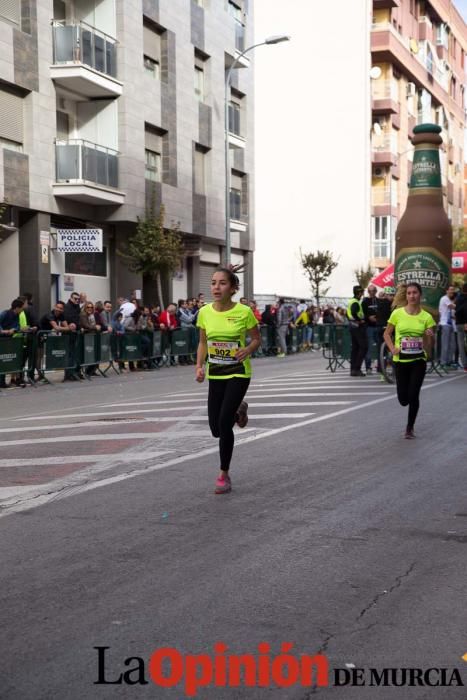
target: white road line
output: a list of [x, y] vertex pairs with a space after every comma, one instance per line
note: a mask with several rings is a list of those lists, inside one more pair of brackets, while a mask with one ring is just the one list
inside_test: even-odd
[[[261, 393], [265, 390], [249, 390], [247, 396], [253, 397], [257, 399], [264, 399], [288, 397], [320, 397], [327, 396], [331, 398], [334, 396], [365, 396], [379, 394], [387, 394], [389, 391], [377, 391], [355, 392], [350, 391], [340, 392], [319, 392], [305, 393], [305, 389], [302, 393], [288, 393], [278, 392], [274, 390], [269, 390], [269, 393]], [[122, 403], [108, 404], [108, 408], [131, 407], [150, 405], [158, 405], [162, 403], [168, 404], [173, 402], [169, 400], [165, 402], [157, 401], [152, 401], [133, 403]], [[206, 395], [195, 400], [182, 400], [175, 402], [180, 404], [195, 403], [206, 403]]]
[[[252, 413], [249, 410], [248, 415], [250, 420], [277, 419], [302, 418], [316, 414], [314, 412], [302, 413], [290, 413], [258, 414]], [[203, 415], [201, 416], [191, 416], [184, 419], [188, 423], [194, 422], [207, 421], [207, 415]], [[241, 432], [244, 433], [246, 429], [242, 429]], [[167, 433], [163, 433], [164, 436]]]
[[335, 396], [371, 396], [377, 394], [386, 395], [389, 391], [378, 391], [356, 392], [349, 391], [335, 392], [321, 392], [301, 393], [282, 393], [258, 394], [254, 391], [248, 392], [247, 397], [252, 396], [256, 399], [274, 398], [275, 397], [279, 398], [286, 397], [327, 397], [331, 398]]
[[[110, 411], [92, 412], [84, 414], [79, 413], [60, 415], [47, 415], [21, 418], [19, 421], [54, 420], [59, 420], [77, 418], [85, 418], [102, 416], [107, 417], [121, 415], [129, 416], [129, 415], [149, 413], [177, 411], [181, 412], [196, 409], [198, 406], [188, 406], [186, 407], [181, 406], [170, 408], [170, 407], [146, 409], [131, 410], [108, 412]], [[172, 420], [176, 420], [179, 416], [175, 416]], [[184, 416], [180, 416], [181, 420]]]
[[[160, 416], [154, 417], [141, 416], [133, 419], [104, 420], [92, 421], [76, 421], [66, 424], [60, 423], [56, 423], [37, 426], [28, 426], [27, 432], [38, 431], [43, 432], [47, 430], [52, 431], [61, 431], [65, 429], [98, 428], [112, 426], [120, 430], [120, 426], [133, 425], [141, 425], [153, 423], [176, 423], [180, 421], [186, 422], [190, 416], [184, 416], [164, 417]], [[24, 433], [26, 428], [22, 427], [6, 428], [0, 429], [0, 433], [10, 433], [17, 432]], [[170, 435], [170, 430], [164, 430], [163, 433], [159, 432], [156, 434]], [[200, 418], [207, 420], [207, 415], [203, 414]], [[249, 428], [244, 428], [241, 432], [249, 431]], [[184, 431], [184, 436], [191, 436]], [[304, 413], [306, 414], [299, 414], [300, 416], [312, 414]], [[194, 433], [190, 435], [194, 436], [200, 433]], [[211, 434], [208, 430], [205, 434]], [[86, 420], [86, 415], [82, 417]]]
[[[176, 408], [154, 408], [131, 410], [96, 412], [88, 413], [84, 416], [81, 414], [70, 414], [59, 416], [50, 416], [29, 417], [21, 419], [22, 421], [43, 420], [62, 420], [76, 418], [82, 418], [101, 417], [108, 418], [112, 416], [120, 416], [137, 415], [150, 413], [175, 411], [184, 412], [186, 415], [175, 416], [172, 420], [178, 419], [184, 421], [187, 417], [186, 412], [198, 408], [197, 406], [187, 407], [180, 406]], [[295, 402], [281, 402], [249, 403], [250, 407], [258, 408], [263, 407], [270, 408], [275, 407], [312, 406], [341, 405], [353, 403], [352, 401], [340, 401]]]
[[162, 400], [141, 401], [122, 403], [114, 403], [104, 404], [98, 407], [106, 408], [107, 407], [129, 407], [133, 406], [156, 405], [181, 404], [193, 403], [197, 403], [202, 401], [206, 401], [208, 395], [202, 396], [196, 399], [178, 399], [174, 400], [169, 398]]
[[162, 450], [164, 451], [138, 452], [134, 452], [110, 454], [93, 454], [66, 456], [61, 457], [57, 456], [53, 456], [42, 458], [35, 458], [13, 459], [8, 458], [0, 459], [0, 468], [6, 468], [32, 466], [47, 466], [63, 464], [95, 463], [104, 461], [121, 462], [123, 463], [137, 461], [144, 461], [148, 459], [153, 459], [172, 452], [175, 450]]
[[266, 408], [277, 407], [285, 407], [308, 406], [317, 406], [338, 405], [342, 405], [354, 403], [353, 401], [340, 401], [327, 401], [305, 402], [273, 402], [261, 403], [249, 402], [249, 407], [251, 408], [268, 407]]
[[[28, 426], [27, 431], [39, 431], [43, 432], [47, 430], [54, 431], [68, 429], [97, 428], [101, 428], [105, 426], [113, 426], [117, 429], [125, 425], [140, 425], [153, 423], [170, 422], [176, 422], [178, 418], [150, 417], [143, 417], [145, 416], [134, 419], [111, 420], [87, 421], [76, 421], [66, 424], [49, 424], [37, 426]], [[4, 428], [0, 428], [0, 433], [8, 433], [19, 432], [24, 433], [25, 429], [23, 425], [22, 427]], [[164, 431], [164, 435], [169, 434], [169, 431]], [[241, 431], [250, 430], [247, 428]], [[187, 436], [185, 431], [184, 436]]]
[[[347, 389], [360, 388], [371, 391], [372, 394], [374, 390], [381, 389], [388, 389], [393, 386], [379, 381], [373, 385], [366, 384], [359, 386], [353, 382], [348, 384], [341, 383], [329, 386], [321, 383], [316, 385], [314, 384], [299, 385], [295, 386], [291, 385], [286, 385], [279, 387], [269, 387], [264, 385], [255, 383], [250, 386], [247, 395], [251, 395], [253, 392], [260, 391], [264, 393], [280, 392], [290, 390], [296, 391], [319, 390], [326, 390], [333, 391], [336, 389]], [[196, 397], [205, 400], [207, 393], [198, 391], [196, 392], [187, 392], [182, 394], [178, 394], [179, 397]], [[134, 401], [127, 404], [102, 404], [97, 407], [104, 408], [115, 406], [128, 405], [141, 405], [140, 401]], [[172, 399], [167, 399], [165, 403], [173, 403]], [[148, 404], [153, 402], [144, 402]]]
[[[142, 475], [146, 475], [173, 466], [199, 459], [218, 452], [218, 446], [210, 447], [193, 454], [185, 455], [169, 460], [162, 464], [156, 464], [150, 467], [136, 470], [132, 472], [118, 475], [97, 481], [83, 484], [78, 483], [79, 475], [75, 476], [75, 485], [72, 478], [60, 479], [47, 486], [48, 493], [43, 493], [39, 490], [30, 490], [23, 501], [18, 501], [18, 494], [13, 494], [11, 498], [17, 499], [9, 506], [7, 499], [2, 501], [3, 511], [0, 511], [0, 518], [12, 513], [29, 510], [52, 501], [66, 498]], [[394, 399], [395, 395], [391, 395], [342, 409], [331, 413], [266, 431], [237, 441], [237, 449], [251, 442], [292, 430], [328, 420]], [[423, 386], [422, 391], [442, 386], [459, 378], [453, 377], [441, 381], [435, 385]], [[51, 488], [55, 489], [51, 494]]]
[[71, 436], [53, 436], [46, 438], [42, 438], [17, 440], [1, 441], [0, 448], [22, 445], [29, 445], [55, 443], [81, 442], [122, 440], [134, 440], [138, 439], [143, 440], [162, 434], [159, 432], [150, 431], [152, 432], [109, 434], [90, 434], [85, 436], [81, 435]]

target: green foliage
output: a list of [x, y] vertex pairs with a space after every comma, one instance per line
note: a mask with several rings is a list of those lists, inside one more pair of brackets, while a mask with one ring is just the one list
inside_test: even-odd
[[453, 236], [453, 251], [467, 251], [467, 233], [466, 229], [462, 226], [454, 229]]
[[316, 298], [319, 307], [320, 297], [323, 291], [322, 287], [332, 273], [334, 269], [338, 266], [338, 262], [334, 260], [331, 252], [327, 250], [308, 253], [304, 253], [300, 250], [301, 263], [305, 274], [308, 278], [313, 294]]
[[373, 277], [374, 273], [369, 263], [366, 269], [362, 267], [355, 269], [354, 272], [357, 283], [364, 289], [366, 288]]
[[[453, 232], [453, 252], [457, 251], [462, 252], [467, 251], [467, 230], [463, 226], [456, 228]], [[452, 278], [452, 283], [460, 287], [467, 282], [467, 274], [457, 273], [453, 273]]]
[[164, 226], [165, 207], [161, 206], [158, 217], [153, 211], [147, 212], [145, 218], [138, 218], [136, 232], [129, 240], [125, 250], [118, 252], [127, 263], [130, 270], [143, 275], [143, 277], [150, 277], [156, 279], [159, 274], [172, 273], [178, 268], [183, 257], [183, 246], [182, 237], [179, 231], [179, 224], [167, 229]]
[[183, 257], [184, 247], [178, 224], [173, 225], [169, 228], [164, 228], [165, 210], [161, 205], [159, 215], [155, 215], [154, 209], [147, 211], [145, 218], [138, 218], [136, 232], [129, 240], [124, 250], [117, 250], [118, 254], [123, 258], [131, 271], [142, 275], [144, 279], [151, 278], [156, 281], [159, 294], [159, 303], [164, 306], [161, 287], [161, 277], [172, 273], [179, 268]]

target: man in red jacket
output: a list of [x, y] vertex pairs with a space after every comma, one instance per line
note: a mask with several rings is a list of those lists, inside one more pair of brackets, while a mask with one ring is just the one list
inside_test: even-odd
[[[176, 305], [172, 303], [168, 305], [167, 309], [161, 312], [159, 316], [160, 330], [164, 333], [163, 340], [163, 347], [171, 349], [171, 341], [172, 331], [176, 329], [179, 324], [175, 314], [176, 314]], [[171, 365], [175, 365], [175, 357], [169, 353]]]

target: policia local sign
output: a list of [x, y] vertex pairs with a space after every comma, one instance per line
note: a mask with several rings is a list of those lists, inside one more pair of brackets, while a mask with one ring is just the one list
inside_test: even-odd
[[56, 252], [67, 253], [91, 253], [102, 252], [102, 229], [56, 229], [57, 241]]

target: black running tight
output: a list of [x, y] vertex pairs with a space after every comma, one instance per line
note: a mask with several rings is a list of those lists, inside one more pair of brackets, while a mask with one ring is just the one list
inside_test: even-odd
[[395, 362], [394, 367], [396, 376], [397, 390], [397, 394], [399, 402], [402, 406], [409, 406], [407, 428], [413, 429], [419, 408], [419, 397], [426, 371], [426, 361], [422, 359], [409, 362]]
[[247, 391], [251, 379], [236, 377], [228, 379], [209, 380], [208, 407], [209, 426], [213, 436], [219, 438], [220, 470], [229, 471], [234, 445], [234, 436], [233, 429], [237, 410]]

